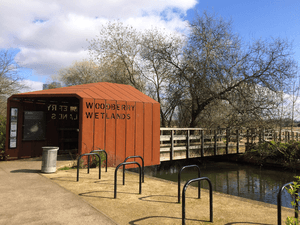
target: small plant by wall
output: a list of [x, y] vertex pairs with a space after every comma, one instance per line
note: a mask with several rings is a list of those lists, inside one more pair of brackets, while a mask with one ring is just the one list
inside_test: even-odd
[[[295, 176], [296, 181], [293, 182], [293, 184], [286, 188], [289, 194], [294, 198], [291, 204], [294, 208], [296, 211], [296, 201], [299, 205], [300, 198], [298, 193], [300, 186], [300, 176]], [[292, 225], [299, 224], [299, 218], [291, 217], [287, 217], [286, 222], [285, 220], [286, 225]]]
[[[90, 168], [95, 168], [99, 167], [99, 158], [97, 156], [93, 156], [92, 155], [91, 160]], [[105, 167], [106, 160], [106, 156], [104, 152], [95, 152], [100, 155], [101, 161], [101, 166], [104, 167]]]

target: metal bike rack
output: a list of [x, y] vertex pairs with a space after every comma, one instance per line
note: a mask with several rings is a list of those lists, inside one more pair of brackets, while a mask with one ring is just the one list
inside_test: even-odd
[[[125, 163], [128, 159], [133, 158], [140, 158], [142, 161], [142, 183], [144, 183], [144, 159], [140, 156], [128, 156], [124, 161]], [[123, 185], [125, 185], [125, 165], [123, 165]]]
[[[107, 156], [108, 156], [106, 151], [101, 149], [97, 150], [93, 150], [89, 153], [100, 152], [104, 152], [106, 156], [106, 171], [104, 172], [107, 172], [107, 161], [108, 163], [107, 159], [108, 160]], [[101, 161], [100, 164], [101, 166]], [[89, 156], [88, 155], [88, 157], [89, 157]], [[101, 156], [100, 157], [101, 159]]]
[[[290, 182], [285, 184], [279, 189], [279, 191], [277, 197], [277, 213], [278, 225], [281, 225], [281, 194], [283, 190], [284, 190], [286, 186], [293, 184], [295, 182]], [[295, 206], [295, 218], [298, 218], [298, 203], [299, 202], [295, 201], [296, 205]]]
[[[82, 157], [84, 156], [97, 155], [99, 158], [100, 163], [99, 168], [99, 179], [101, 179], [101, 156], [100, 158], [99, 154], [95, 153], [86, 153], [81, 155], [80, 155], [77, 161], [77, 183], [79, 180], [79, 162], [81, 158]], [[89, 172], [89, 162], [88, 164], [88, 174]]]
[[140, 164], [134, 161], [132, 162], [125, 162], [121, 163], [117, 166], [115, 170], [114, 181], [114, 198], [116, 198], [117, 194], [117, 171], [119, 168], [119, 167], [130, 164], [137, 164], [139, 167], [139, 193], [140, 195], [142, 190], [140, 189], [142, 188], [141, 183], [141, 168]]
[[[180, 187], [181, 177], [181, 173], [184, 169], [193, 167], [197, 167], [198, 169], [198, 178], [200, 178], [201, 177], [200, 170], [199, 166], [195, 165], [190, 165], [182, 167], [179, 173], [178, 174], [178, 203], [180, 203]], [[198, 197], [200, 200], [200, 180], [198, 183]]]
[[186, 224], [185, 223], [185, 193], [188, 186], [191, 183], [203, 180], [207, 180], [209, 184], [210, 205], [210, 222], [213, 222], [213, 210], [212, 187], [211, 181], [206, 177], [203, 177], [199, 178], [195, 178], [188, 181], [186, 183], [183, 188], [182, 195], [182, 225]]

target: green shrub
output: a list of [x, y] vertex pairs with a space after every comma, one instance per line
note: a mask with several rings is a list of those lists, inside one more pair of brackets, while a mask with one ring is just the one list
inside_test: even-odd
[[257, 163], [262, 163], [266, 162], [267, 159], [271, 159], [280, 163], [286, 167], [293, 168], [297, 165], [298, 161], [300, 158], [300, 142], [292, 141], [285, 143], [271, 141], [269, 142], [265, 142], [261, 144], [255, 144], [251, 145], [251, 149], [245, 153], [246, 158], [247, 157], [254, 157], [257, 161]]
[[[99, 159], [98, 157], [94, 155], [95, 156], [90, 156], [90, 168], [94, 168], [99, 167]], [[94, 152], [100, 155], [101, 159], [101, 165], [102, 167], [105, 166], [106, 158], [106, 156], [104, 152]], [[79, 160], [79, 167], [80, 169], [87, 168], [87, 164], [84, 157]], [[76, 164], [75, 162], [73, 166], [66, 167], [68, 166], [59, 169], [59, 170], [63, 170], [76, 169], [77, 167], [77, 162], [79, 155], [76, 159]], [[85, 156], [87, 161], [88, 157], [86, 156]]]
[[[99, 158], [97, 156], [93, 156], [91, 157], [92, 159], [90, 166], [92, 168], [100, 167], [99, 166]], [[102, 167], [105, 166], [104, 162], [106, 162], [106, 156], [104, 152], [94, 152], [100, 155], [101, 159], [101, 165]]]
[[[295, 180], [291, 186], [290, 184], [288, 188], [287, 186], [286, 188], [289, 194], [293, 197], [293, 202], [292, 200], [291, 204], [294, 208], [296, 210], [295, 205], [296, 207], [296, 201], [299, 205], [300, 198], [298, 192], [298, 191], [300, 187], [300, 176], [295, 176], [296, 180], [296, 182]], [[286, 225], [294, 225], [299, 224], [299, 220], [297, 218], [293, 217], [287, 217], [286, 222], [285, 220]], [[296, 213], [296, 211], [294, 212]]]

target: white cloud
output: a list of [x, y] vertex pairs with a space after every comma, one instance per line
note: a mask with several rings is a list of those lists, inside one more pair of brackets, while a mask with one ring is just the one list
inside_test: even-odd
[[43, 83], [41, 82], [28, 80], [24, 80], [20, 82], [21, 84], [26, 86], [27, 87], [19, 91], [21, 92], [19, 93], [28, 92], [42, 90], [43, 90]]
[[108, 20], [119, 19], [123, 22], [137, 28], [143, 28], [157, 27], [164, 28], [169, 31], [173, 31], [178, 30], [182, 31], [186, 29], [186, 21], [183, 21], [182, 15], [185, 15], [187, 10], [193, 8], [196, 4], [198, 0], [110, 0], [106, 1], [92, 0], [88, 1], [78, 0], [66, 0], [62, 1], [58, 0], [47, 1], [31, 0], [2, 0], [0, 3], [0, 28], [1, 32], [0, 43], [0, 48], [19, 48], [20, 50], [16, 59], [24, 66], [33, 70], [33, 74], [44, 75], [52, 75], [58, 71], [61, 67], [69, 66], [74, 60], [81, 60], [87, 57], [86, 49], [88, 45], [87, 39], [91, 40], [96, 37], [102, 24], [106, 23]]
[[21, 52], [17, 54], [16, 58], [15, 58], [17, 62], [21, 62], [21, 65], [24, 67], [33, 69], [34, 75], [38, 74], [45, 75], [53, 75], [57, 73], [59, 69], [68, 65], [77, 60], [80, 60], [88, 58], [88, 53], [82, 50], [80, 51], [61, 51], [49, 48], [50, 49], [41, 49], [25, 48], [21, 48]]

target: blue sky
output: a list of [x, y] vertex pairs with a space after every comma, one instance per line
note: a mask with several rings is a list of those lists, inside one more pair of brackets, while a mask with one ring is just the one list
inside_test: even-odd
[[50, 1], [2, 0], [0, 4], [0, 49], [12, 49], [16, 55], [16, 60], [25, 68], [21, 72], [27, 77], [25, 81], [33, 90], [42, 89], [42, 84], [50, 80], [51, 75], [55, 75], [59, 69], [69, 66], [75, 61], [79, 61], [89, 58], [86, 49], [88, 44], [86, 40], [94, 38], [102, 25], [110, 20], [118, 19], [139, 29], [155, 26], [171, 31], [180, 30], [185, 31], [186, 25], [186, 20], [192, 20], [196, 12], [200, 14], [205, 10], [223, 17], [227, 20], [232, 19], [233, 31], [239, 34], [243, 41], [247, 43], [260, 38], [264, 40], [279, 37], [293, 41], [295, 56], [296, 61], [300, 61], [300, 0], [294, 0], [166, 0], [130, 0], [106, 1], [92, 0], [88, 1], [78, 0], [54, 0]]
[[[240, 1], [236, 0], [229, 0], [225, 1], [217, 0], [200, 0], [196, 6], [196, 10], [201, 13], [205, 10], [209, 12], [217, 14], [228, 20], [232, 18], [233, 31], [238, 33], [242, 38], [246, 42], [259, 38], [266, 39], [273, 37], [289, 38], [287, 39], [293, 42], [297, 60], [300, 60], [300, 0], [244, 0]], [[191, 21], [194, 16], [194, 10], [190, 9], [186, 18]]]

